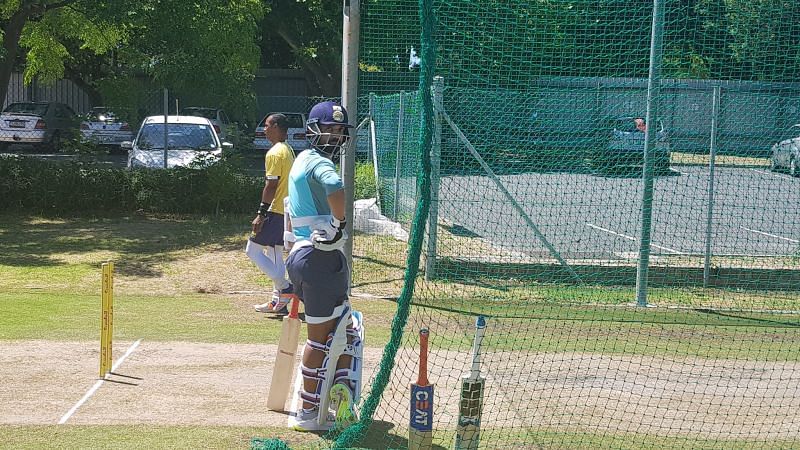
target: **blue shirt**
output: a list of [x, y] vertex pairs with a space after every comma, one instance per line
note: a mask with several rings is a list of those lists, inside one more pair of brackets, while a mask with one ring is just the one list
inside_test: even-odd
[[289, 175], [288, 181], [290, 217], [293, 222], [293, 232], [298, 240], [309, 239], [312, 231], [309, 226], [294, 226], [295, 218], [330, 215], [331, 211], [327, 198], [331, 193], [343, 189], [343, 183], [332, 161], [322, 156], [314, 148], [301, 152], [295, 160]]

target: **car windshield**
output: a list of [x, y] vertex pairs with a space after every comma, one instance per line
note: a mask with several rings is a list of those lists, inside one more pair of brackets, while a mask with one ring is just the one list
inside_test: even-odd
[[[207, 125], [199, 124], [168, 124], [168, 148], [172, 149], [213, 150], [217, 147], [211, 128]], [[147, 124], [142, 129], [137, 139], [137, 147], [143, 149], [164, 149], [164, 124]]]
[[44, 116], [47, 110], [48, 105], [39, 103], [11, 103], [4, 111], [5, 113], [20, 114]]
[[198, 117], [202, 117], [214, 120], [216, 120], [216, 110], [212, 109], [204, 108], [185, 108], [180, 115], [184, 115]]

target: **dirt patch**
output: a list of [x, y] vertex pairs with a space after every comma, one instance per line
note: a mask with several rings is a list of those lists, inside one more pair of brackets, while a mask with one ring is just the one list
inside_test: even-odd
[[[800, 437], [800, 364], [571, 353], [497, 352], [484, 354], [486, 386], [483, 426], [487, 429], [516, 429], [585, 430], [726, 439], [788, 439]], [[69, 420], [69, 424], [122, 424], [280, 426], [286, 423], [286, 413], [268, 411], [265, 406], [276, 346], [143, 341], [121, 366]], [[0, 344], [0, 378], [5, 386], [0, 392], [0, 424], [55, 424], [97, 381], [98, 357], [96, 343], [28, 341]], [[436, 385], [436, 429], [452, 429], [457, 419], [460, 376], [468, 369], [468, 352], [433, 350], [430, 363], [430, 378]], [[403, 347], [397, 357], [391, 379], [375, 418], [395, 425], [400, 434], [408, 421], [408, 385], [416, 376], [416, 351]], [[365, 353], [365, 380], [372, 380], [383, 349], [369, 348]], [[132, 343], [117, 342], [117, 358]]]

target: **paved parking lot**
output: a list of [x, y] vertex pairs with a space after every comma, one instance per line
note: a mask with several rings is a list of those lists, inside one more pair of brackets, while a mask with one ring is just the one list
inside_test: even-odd
[[[569, 173], [530, 173], [500, 177], [504, 185], [549, 241], [566, 258], [597, 259], [636, 258], [641, 218], [642, 180], [634, 177], [614, 177]], [[717, 255], [796, 255], [800, 241], [800, 179], [758, 168], [718, 167], [716, 171], [712, 225], [712, 254]], [[504, 248], [531, 255], [549, 255], [547, 249], [488, 177], [472, 176], [456, 176], [442, 178], [440, 194], [440, 217], [465, 228]], [[674, 166], [672, 175], [656, 177], [654, 184], [652, 243], [651, 251], [655, 255], [704, 255], [705, 246], [709, 173], [707, 166]]]

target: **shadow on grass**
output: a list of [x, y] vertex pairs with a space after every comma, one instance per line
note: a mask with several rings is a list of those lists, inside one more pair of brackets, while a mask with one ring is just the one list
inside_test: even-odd
[[745, 315], [725, 312], [704, 308], [696, 308], [696, 312], [728, 318], [756, 321], [766, 324], [764, 325], [774, 325], [788, 327], [800, 327], [800, 323], [796, 322], [774, 320], [763, 317], [754, 318], [754, 317]]
[[245, 235], [249, 228], [249, 218], [241, 216], [235, 216], [209, 219], [201, 216], [194, 217], [156, 216], [141, 215], [95, 218], [72, 218], [44, 219], [32, 216], [0, 215], [0, 264], [18, 267], [51, 267], [68, 264], [52, 257], [56, 255], [84, 255], [93, 253], [115, 253], [117, 259], [126, 261], [118, 270], [120, 274], [142, 277], [156, 277], [162, 274], [156, 267], [177, 259], [175, 252], [213, 243], [220, 246], [221, 251], [243, 248]]

